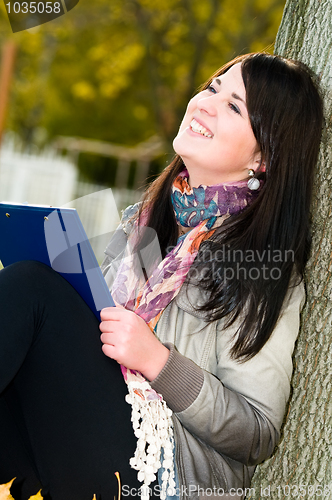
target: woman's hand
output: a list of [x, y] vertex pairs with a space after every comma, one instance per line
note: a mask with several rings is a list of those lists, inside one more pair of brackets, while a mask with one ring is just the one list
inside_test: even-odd
[[149, 380], [155, 379], [165, 365], [169, 355], [169, 351], [157, 338], [152, 332], [144, 320], [133, 312], [127, 310], [120, 306], [102, 309], [100, 314], [101, 318], [101, 322], [99, 327], [102, 333], [100, 338], [103, 344], [102, 349], [105, 355], [114, 359], [119, 363], [130, 369], [136, 370], [140, 372]]

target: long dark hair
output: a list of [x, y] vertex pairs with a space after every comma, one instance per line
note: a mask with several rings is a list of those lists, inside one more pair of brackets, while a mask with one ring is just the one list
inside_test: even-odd
[[[225, 318], [225, 326], [230, 326], [236, 319], [240, 319], [231, 353], [233, 357], [241, 361], [252, 358], [267, 342], [277, 322], [293, 274], [302, 279], [310, 248], [310, 223], [309, 216], [314, 172], [318, 156], [323, 119], [323, 105], [314, 77], [306, 66], [302, 63], [263, 53], [256, 53], [238, 57], [218, 70], [199, 90], [207, 89], [213, 78], [224, 73], [233, 65], [240, 62], [246, 93], [247, 106], [252, 129], [261, 151], [266, 168], [264, 173], [258, 168], [257, 178], [266, 180], [255, 202], [240, 213], [229, 217], [200, 248], [199, 252], [189, 272], [186, 283], [200, 286], [205, 292], [206, 301], [199, 309], [205, 311], [209, 321]], [[177, 155], [172, 162], [147, 190], [142, 204], [150, 206], [148, 225], [157, 232], [163, 255], [167, 253], [167, 247], [177, 244], [178, 230], [170, 198], [171, 184], [184, 167], [182, 159]]]

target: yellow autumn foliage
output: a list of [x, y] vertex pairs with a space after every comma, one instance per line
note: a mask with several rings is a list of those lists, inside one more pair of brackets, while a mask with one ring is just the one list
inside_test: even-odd
[[[132, 145], [146, 140], [156, 134], [169, 144], [169, 152], [188, 101], [194, 91], [217, 68], [238, 54], [268, 47], [273, 43], [282, 16], [285, 0], [169, 0], [165, 1], [147, 0], [96, 0], [92, 2], [80, 2], [69, 14], [30, 30], [12, 34], [4, 1], [0, 3], [0, 47], [8, 40], [16, 39], [17, 53], [11, 88], [6, 125], [7, 129], [18, 133], [27, 145], [34, 143], [40, 148], [57, 136], [78, 136], [127, 145]], [[83, 153], [78, 161], [82, 175], [96, 182], [113, 185], [116, 167], [104, 162], [109, 160], [99, 159], [97, 169], [95, 159]], [[164, 169], [163, 156], [153, 169]], [[42, 128], [46, 133], [41, 140], [38, 132]]]
[[29, 500], [42, 500], [43, 498], [40, 491], [37, 494], [30, 497]]
[[13, 498], [10, 493], [10, 488], [15, 478], [10, 481], [10, 482], [3, 485], [0, 485], [0, 500], [13, 500]]
[[[0, 500], [14, 500], [11, 494], [10, 493], [10, 488], [15, 478], [9, 482], [3, 485], [0, 485]], [[43, 498], [40, 491], [37, 494], [30, 497], [29, 500], [43, 500]]]
[[[11, 494], [10, 493], [10, 488], [15, 478], [9, 482], [0, 486], [0, 500], [14, 500]], [[40, 491], [37, 494], [30, 497], [29, 500], [43, 500], [43, 498]], [[96, 495], [94, 495], [92, 500], [96, 500]]]

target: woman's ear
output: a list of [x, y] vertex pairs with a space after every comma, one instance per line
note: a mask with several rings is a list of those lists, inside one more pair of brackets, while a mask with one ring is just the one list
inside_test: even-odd
[[266, 165], [264, 160], [262, 160], [262, 157], [261, 152], [258, 152], [255, 157], [254, 162], [253, 170], [258, 173], [259, 172], [265, 172], [266, 170]]
[[258, 168], [259, 171], [261, 172], [265, 172], [266, 170], [266, 165], [264, 161], [262, 161], [261, 160], [260, 165]]

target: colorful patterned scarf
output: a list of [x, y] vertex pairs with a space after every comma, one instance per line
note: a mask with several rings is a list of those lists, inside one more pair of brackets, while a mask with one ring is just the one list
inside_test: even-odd
[[241, 181], [210, 186], [201, 185], [196, 188], [190, 188], [188, 181], [189, 175], [187, 170], [183, 170], [175, 180], [173, 186], [171, 196], [174, 210], [177, 222], [182, 226], [187, 227], [196, 227], [202, 220], [208, 220], [208, 229], [213, 227], [218, 217], [226, 214], [231, 215], [238, 213], [253, 201], [257, 196], [259, 190], [253, 191], [248, 188], [247, 181]]
[[[191, 230], [178, 239], [177, 245], [162, 260], [160, 252], [153, 252], [154, 269], [147, 281], [142, 268], [141, 261], [135, 249], [140, 236], [140, 226], [135, 222], [133, 230], [129, 236], [125, 254], [118, 270], [111, 292], [115, 302], [133, 311], [145, 320], [153, 332], [154, 331], [162, 312], [177, 295], [198, 252], [201, 243], [210, 237], [226, 218], [239, 212], [251, 203], [257, 195], [257, 191], [250, 191], [245, 181], [206, 186], [191, 189], [188, 183], [188, 173], [185, 169], [174, 181], [171, 195], [175, 216], [178, 224]], [[126, 399], [132, 406], [132, 416], [134, 431], [138, 440], [136, 452], [130, 463], [132, 467], [138, 470], [138, 479], [144, 483], [142, 498], [148, 498], [148, 485], [156, 478], [155, 474], [162, 465], [164, 467], [162, 499], [166, 497], [166, 488], [175, 488], [172, 452], [174, 446], [172, 429], [171, 412], [167, 407], [161, 396], [154, 391], [140, 373], [121, 366], [122, 372], [128, 385], [129, 394]], [[142, 213], [139, 223], [145, 227], [148, 215], [146, 210]], [[160, 464], [160, 454], [163, 447], [164, 462]]]

